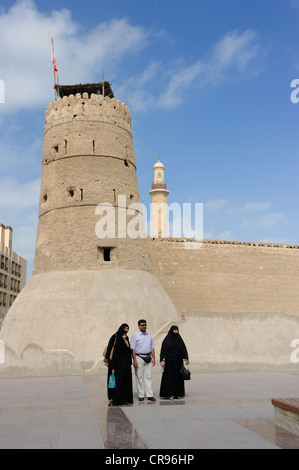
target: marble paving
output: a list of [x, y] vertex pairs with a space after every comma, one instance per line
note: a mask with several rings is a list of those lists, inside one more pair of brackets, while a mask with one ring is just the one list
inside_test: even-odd
[[275, 425], [272, 398], [299, 396], [299, 371], [273, 371], [257, 372], [207, 373], [193, 372], [191, 381], [186, 382], [186, 396], [180, 400], [172, 400], [160, 399], [158, 395], [161, 376], [158, 367], [153, 375], [155, 395], [158, 400], [154, 403], [146, 401], [139, 403], [137, 399], [134, 381], [134, 405], [118, 407], [108, 407], [105, 369], [101, 375], [0, 379], [0, 449], [7, 449], [160, 449], [299, 449], [299, 437], [280, 428]]

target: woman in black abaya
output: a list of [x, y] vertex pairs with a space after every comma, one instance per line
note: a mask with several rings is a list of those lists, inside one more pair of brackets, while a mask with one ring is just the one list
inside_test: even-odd
[[179, 333], [179, 328], [174, 325], [170, 329], [161, 346], [160, 359], [161, 367], [163, 367], [160, 389], [160, 397], [168, 398], [170, 399], [185, 397], [185, 391], [184, 380], [179, 373], [184, 361], [189, 365], [189, 361], [187, 349], [183, 340]]
[[115, 375], [116, 385], [112, 405], [115, 406], [133, 403], [133, 397], [132, 374], [131, 368], [132, 362], [132, 353], [128, 337], [126, 332], [123, 328], [117, 332], [117, 336], [112, 359], [112, 371]]
[[108, 367], [107, 380], [107, 393], [109, 402], [109, 406], [112, 405], [113, 400], [115, 392], [115, 389], [112, 389], [108, 388], [109, 379], [112, 372], [112, 356], [113, 352], [112, 349], [113, 349], [116, 342], [117, 336], [118, 331], [125, 329], [128, 334], [129, 329], [129, 325], [125, 323], [123, 323], [119, 328], [117, 332], [111, 336], [110, 340], [109, 340], [104, 361], [105, 365]]

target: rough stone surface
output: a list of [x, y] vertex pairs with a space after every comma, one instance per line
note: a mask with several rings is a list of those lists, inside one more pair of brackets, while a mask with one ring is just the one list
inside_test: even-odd
[[[184, 311], [221, 312], [277, 312], [295, 315], [299, 315], [299, 245], [292, 245], [274, 244], [247, 242], [232, 242], [221, 240], [204, 240], [202, 244], [198, 244], [190, 242], [186, 243], [183, 239], [150, 239], [149, 243], [154, 275], [159, 279], [171, 298], [179, 314], [184, 314]], [[188, 249], [193, 246], [199, 245], [200, 249]]]
[[75, 373], [92, 371], [103, 360], [102, 353], [111, 335], [124, 321], [130, 325], [130, 335], [138, 329], [137, 323], [140, 318], [147, 319], [149, 331], [154, 335], [166, 324], [177, 317], [176, 310], [162, 286], [154, 276], [144, 271], [124, 270], [80, 270], [68, 272], [57, 271], [36, 275], [28, 283], [18, 297], [4, 321], [1, 332], [1, 338], [6, 347], [6, 367], [19, 367], [25, 354], [24, 367], [40, 372], [44, 369], [53, 373], [62, 373], [71, 371]]
[[[54, 101], [47, 107], [45, 124], [38, 228], [34, 266], [34, 274], [48, 271], [99, 268], [103, 268], [105, 264], [99, 255], [99, 248], [108, 247], [113, 249], [113, 267], [145, 270], [150, 271], [151, 267], [148, 244], [146, 238], [137, 239], [127, 236], [119, 236], [120, 231], [126, 230], [130, 223], [134, 224], [141, 212], [139, 191], [137, 181], [130, 112], [126, 105], [116, 100], [93, 94], [90, 99], [79, 94]], [[96, 208], [100, 203], [112, 208], [115, 218], [112, 223], [116, 235], [100, 239], [96, 226], [104, 213], [100, 216], [96, 214]], [[136, 204], [134, 212], [127, 211], [132, 204]], [[125, 211], [125, 224], [121, 223]], [[139, 229], [137, 225], [135, 232]]]

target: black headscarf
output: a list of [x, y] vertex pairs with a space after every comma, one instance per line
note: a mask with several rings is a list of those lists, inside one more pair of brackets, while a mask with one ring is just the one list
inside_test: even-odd
[[161, 360], [165, 359], [166, 360], [175, 360], [188, 359], [188, 353], [184, 342], [182, 338], [179, 333], [175, 333], [174, 330], [179, 330], [178, 326], [173, 325], [169, 330], [167, 335], [162, 343], [160, 357]]
[[[123, 353], [128, 353], [129, 350], [130, 352], [130, 344], [129, 339], [127, 335], [127, 333], [125, 329], [120, 327], [117, 332], [116, 337], [115, 349], [117, 349], [120, 353], [125, 352]], [[126, 336], [126, 340], [128, 344], [128, 346], [123, 338], [124, 333]]]
[[[117, 333], [127, 327], [128, 329], [129, 327], [129, 325], [125, 323], [123, 323], [119, 328], [117, 332], [116, 331], [115, 335], [119, 334]], [[126, 333], [127, 335], [127, 332]]]

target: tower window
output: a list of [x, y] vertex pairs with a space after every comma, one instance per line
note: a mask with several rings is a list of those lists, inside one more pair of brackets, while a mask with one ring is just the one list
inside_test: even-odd
[[111, 248], [104, 248], [103, 253], [103, 257], [104, 261], [110, 261]]
[[111, 261], [115, 261], [118, 259], [116, 258], [117, 254], [115, 248], [116, 247], [97, 247], [97, 257], [99, 261], [109, 262]]

